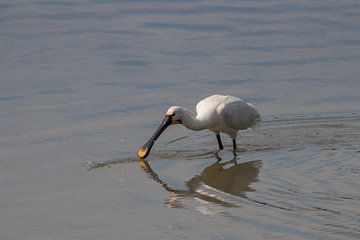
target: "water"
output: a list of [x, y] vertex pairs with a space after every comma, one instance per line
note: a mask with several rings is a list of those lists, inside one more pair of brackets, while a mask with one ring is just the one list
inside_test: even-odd
[[[0, 5], [0, 179], [0, 239], [264, 239], [360, 239], [359, 153], [360, 149], [360, 69], [360, 3], [356, 1], [288, 1], [284, 0], [256, 1], [102, 1], [93, 0], [70, 1], [3, 1]], [[165, 110], [172, 105], [179, 105], [193, 109], [196, 102], [215, 92], [241, 97], [255, 105], [262, 114], [264, 121], [257, 129], [244, 131], [238, 137], [238, 157], [233, 159], [230, 139], [223, 137], [225, 150], [215, 154], [217, 139], [209, 132], [192, 132], [180, 126], [168, 128], [155, 145], [147, 161], [139, 161], [135, 153], [159, 125]]]

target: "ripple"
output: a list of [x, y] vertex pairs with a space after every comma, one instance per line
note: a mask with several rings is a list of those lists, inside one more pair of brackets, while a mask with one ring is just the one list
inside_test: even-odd
[[173, 29], [180, 30], [199, 31], [212, 32], [227, 31], [228, 27], [222, 25], [204, 24], [192, 24], [180, 23], [160, 22], [147, 22], [142, 24], [145, 28], [162, 29]]
[[323, 64], [341, 62], [355, 62], [360, 60], [360, 55], [350, 55], [346, 56], [342, 56], [320, 57], [315, 57], [300, 59], [294, 59], [274, 60], [264, 61], [248, 62], [236, 64], [233, 65], [244, 66], [252, 66], [273, 67], [278, 67], [276, 66], [284, 67], [301, 65], [318, 64]]
[[[360, 186], [356, 179], [359, 171], [358, 154], [355, 149], [349, 150], [344, 147], [351, 141], [351, 145], [360, 145], [360, 138], [354, 136], [360, 133], [359, 116], [337, 116], [331, 117], [281, 119], [273, 121], [265, 121], [260, 129], [256, 131], [247, 131], [242, 135], [246, 144], [242, 144], [237, 158], [231, 159], [230, 152], [222, 151], [218, 153], [201, 150], [188, 147], [184, 144], [192, 139], [189, 135], [181, 145], [182, 138], [174, 141], [185, 149], [179, 150], [163, 150], [154, 151], [148, 162], [141, 160], [138, 165], [156, 182], [160, 183], [164, 190], [172, 193], [171, 198], [164, 200], [167, 207], [176, 208], [191, 208], [203, 215], [212, 217], [221, 216], [246, 224], [269, 228], [271, 232], [287, 233], [291, 232], [299, 237], [308, 237], [321, 234], [323, 238], [347, 236], [352, 237], [357, 236], [357, 214], [354, 210], [358, 208], [360, 203], [360, 195], [356, 193]], [[175, 174], [180, 165], [190, 165], [195, 166], [198, 172], [194, 177], [184, 181], [184, 187], [177, 189], [173, 187], [179, 185], [174, 183], [166, 175], [161, 174], [164, 170], [161, 163], [165, 161], [169, 164], [172, 159], [170, 172]], [[267, 214], [272, 218], [258, 218], [259, 213]], [[204, 147], [210, 143], [203, 143], [199, 147]], [[207, 162], [206, 167], [200, 162]], [[326, 146], [334, 147], [328, 150]], [[163, 146], [169, 148], [171, 144]], [[241, 209], [236, 211], [232, 208]]]

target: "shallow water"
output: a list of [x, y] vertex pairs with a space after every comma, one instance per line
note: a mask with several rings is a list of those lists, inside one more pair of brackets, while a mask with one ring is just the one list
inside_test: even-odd
[[[359, 192], [360, 150], [360, 40], [360, 3], [356, 1], [288, 1], [284, 0], [258, 1], [110, 1], [85, 0], [78, 1], [7, 1], [0, 3], [0, 94], [0, 239], [277, 239], [360, 239], [360, 196]], [[225, 150], [218, 152], [216, 138], [209, 132], [192, 132], [180, 126], [167, 129], [155, 145], [147, 161], [140, 161], [135, 153], [162, 121], [164, 111], [171, 105], [180, 105], [193, 109], [196, 102], [213, 93], [232, 94], [253, 103], [263, 115], [263, 121], [257, 128], [239, 133], [237, 158], [232, 155], [230, 140], [224, 135]]]

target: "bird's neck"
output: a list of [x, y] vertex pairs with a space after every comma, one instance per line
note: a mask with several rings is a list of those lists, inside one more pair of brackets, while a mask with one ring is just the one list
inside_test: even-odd
[[185, 110], [183, 114], [182, 124], [187, 128], [191, 130], [198, 131], [205, 129], [208, 127], [206, 122], [201, 120], [196, 117], [194, 113], [188, 110]]

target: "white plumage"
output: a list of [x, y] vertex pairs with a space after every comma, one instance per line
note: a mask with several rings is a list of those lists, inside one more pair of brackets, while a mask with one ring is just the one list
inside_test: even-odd
[[210, 124], [208, 128], [209, 129], [215, 132], [223, 132], [227, 134], [235, 140], [238, 130], [246, 129], [252, 126], [258, 121], [260, 120], [260, 115], [255, 107], [251, 104], [245, 102], [241, 99], [234, 97], [230, 96], [218, 95], [213, 95], [202, 100], [197, 104], [196, 108], [197, 114], [197, 118], [202, 119], [208, 119]]
[[220, 137], [220, 131], [228, 135], [232, 138], [234, 152], [236, 149], [236, 140], [237, 132], [240, 130], [246, 129], [252, 126], [262, 118], [256, 108], [251, 104], [246, 102], [241, 99], [235, 97], [216, 94], [208, 97], [200, 101], [196, 106], [196, 115], [192, 112], [185, 108], [177, 106], [173, 106], [168, 109], [164, 120], [156, 132], [143, 147], [139, 149], [138, 154], [139, 158], [144, 158], [148, 155], [153, 144], [163, 131], [171, 124], [182, 124], [187, 128], [196, 131], [207, 129], [214, 132], [216, 135], [220, 149], [224, 149]]

